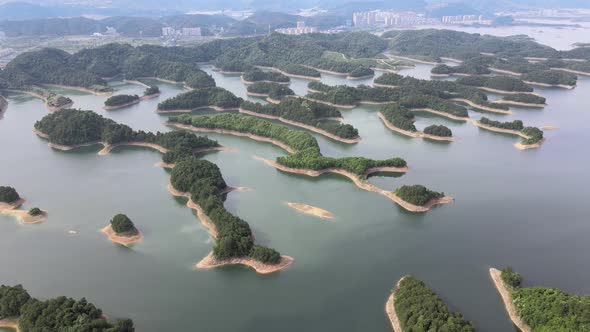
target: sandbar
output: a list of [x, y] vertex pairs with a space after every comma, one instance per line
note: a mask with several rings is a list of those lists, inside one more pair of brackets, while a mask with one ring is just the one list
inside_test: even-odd
[[447, 57], [440, 57], [440, 59], [448, 62], [452, 62], [460, 64], [464, 63], [462, 62], [464, 61], [455, 58]]
[[557, 126], [549, 125], [544, 125], [546, 126], [542, 126], [541, 129], [546, 130], [555, 130], [559, 128]]
[[129, 236], [123, 235], [119, 235], [113, 230], [110, 224], [101, 229], [101, 232], [107, 235], [108, 239], [113, 242], [128, 247], [133, 245], [143, 240], [143, 235], [139, 229], [136, 235]]
[[322, 77], [315, 77], [302, 75], [292, 74], [286, 72], [274, 67], [260, 66], [255, 66], [258, 67], [256, 68], [269, 70], [280, 73], [286, 76], [294, 78], [299, 78], [309, 80], [313, 80], [320, 81]]
[[410, 137], [417, 138], [422, 138], [440, 141], [446, 141], [451, 142], [455, 140], [453, 137], [445, 137], [432, 135], [417, 131], [418, 132], [413, 132], [401, 129], [395, 126], [385, 118], [385, 116], [380, 112], [377, 114], [382, 121], [389, 129]]
[[334, 219], [334, 217], [333, 213], [323, 209], [302, 203], [286, 202], [287, 205], [292, 208], [298, 211], [318, 217], [324, 219]]
[[478, 109], [495, 113], [506, 114], [512, 114], [512, 111], [508, 110], [504, 110], [478, 104], [471, 101], [471, 100], [460, 98], [452, 98], [450, 100], [464, 103], [474, 108]]
[[525, 150], [529, 149], [538, 148], [540, 147], [543, 142], [544, 144], [545, 138], [544, 138], [533, 144], [524, 144], [520, 142], [514, 144], [514, 147], [520, 150]]
[[532, 85], [543, 87], [554, 87], [566, 89], [573, 89], [577, 86], [576, 85], [572, 85], [554, 84], [550, 84], [538, 82], [528, 81], [522, 81], [527, 84]]
[[510, 291], [502, 279], [500, 270], [494, 268], [490, 268], [489, 272], [493, 282], [501, 297], [504, 304], [506, 310], [513, 324], [517, 326], [520, 331], [525, 332], [532, 332], [532, 330], [519, 316], [517, 312], [516, 307], [512, 301]]
[[198, 132], [215, 133], [226, 134], [243, 137], [247, 137], [254, 140], [263, 142], [267, 142], [277, 146], [281, 148], [290, 153], [298, 152], [289, 146], [277, 140], [272, 139], [265, 137], [252, 134], [239, 132], [240, 131], [221, 129], [216, 129], [196, 127], [195, 126], [182, 124], [171, 122], [164, 122], [165, 125], [177, 128], [182, 129]]
[[395, 310], [395, 293], [399, 288], [401, 283], [406, 277], [404, 276], [397, 282], [395, 287], [392, 291], [386, 302], [385, 307], [385, 312], [389, 319], [394, 332], [403, 332], [402, 330], [400, 321]]
[[277, 120], [284, 123], [311, 131], [322, 135], [337, 141], [349, 144], [353, 144], [357, 143], [361, 141], [361, 137], [351, 138], [343, 138], [335, 135], [325, 130], [310, 125], [276, 116], [254, 112], [240, 108], [239, 112], [245, 114], [258, 117], [269, 119]]
[[45, 221], [48, 214], [47, 211], [42, 210], [40, 215], [34, 216], [30, 215], [28, 210], [22, 210], [18, 208], [26, 201], [23, 199], [19, 199], [18, 201], [11, 203], [0, 202], [0, 214], [2, 214], [15, 217], [20, 222], [24, 224], [37, 224]]

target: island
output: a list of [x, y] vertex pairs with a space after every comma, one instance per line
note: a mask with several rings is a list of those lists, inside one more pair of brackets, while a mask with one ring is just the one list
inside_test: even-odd
[[339, 122], [342, 118], [341, 113], [334, 107], [311, 101], [301, 98], [291, 98], [283, 100], [277, 104], [262, 105], [258, 103], [252, 103], [247, 101], [241, 104], [240, 109], [240, 113], [270, 119], [276, 120], [317, 133], [340, 142], [352, 144], [359, 142], [360, 138], [358, 134], [358, 130], [349, 124], [343, 124]]
[[468, 76], [466, 77], [461, 77], [455, 81], [456, 83], [468, 86], [472, 86], [489, 92], [501, 94], [522, 94], [526, 93], [530, 94], [533, 93], [534, 89], [520, 79], [507, 76]]
[[212, 116], [184, 115], [170, 117], [167, 125], [177, 128], [198, 132], [212, 132], [250, 138], [257, 141], [268, 142], [282, 148], [291, 155], [279, 157], [275, 161], [257, 158], [272, 167], [284, 172], [316, 177], [328, 173], [338, 174], [349, 178], [358, 187], [364, 190], [381, 194], [410, 212], [425, 212], [430, 210], [434, 205], [452, 203], [452, 198], [445, 196], [421, 206], [404, 201], [394, 193], [377, 187], [366, 180], [369, 175], [379, 172], [389, 172], [402, 173], [408, 170], [405, 160], [398, 158], [393, 158], [382, 160], [376, 160], [360, 157], [350, 157], [336, 158], [326, 157], [321, 154], [318, 143], [314, 137], [305, 132], [295, 130], [260, 119], [236, 114], [225, 114]]
[[491, 267], [489, 271], [492, 280], [501, 297], [507, 312], [512, 322], [523, 332], [546, 331], [554, 331], [575, 332], [587, 330], [588, 322], [588, 314], [590, 310], [590, 296], [568, 294], [559, 289], [542, 287], [524, 287], [521, 275], [510, 267], [499, 270]]
[[131, 220], [124, 214], [117, 214], [111, 219], [110, 224], [105, 227], [100, 231], [105, 234], [106, 234], [110, 241], [125, 246], [131, 246], [139, 242], [143, 239], [143, 234], [139, 231]]
[[287, 76], [277, 72], [262, 71], [261, 69], [254, 68], [242, 73], [241, 80], [244, 84], [249, 85], [259, 82], [273, 83], [282, 84], [289, 84], [291, 79]]
[[38, 208], [33, 208], [26, 210], [18, 209], [23, 205], [25, 201], [12, 186], [0, 186], [0, 214], [16, 217], [22, 224], [36, 224], [45, 221], [48, 213]]
[[137, 95], [115, 95], [110, 97], [105, 101], [104, 106], [104, 110], [114, 110], [124, 108], [138, 103], [144, 100], [154, 98], [160, 95], [160, 89], [156, 86], [148, 86], [144, 92], [144, 94], [141, 98]]
[[296, 94], [289, 88], [284, 85], [272, 82], [257, 82], [247, 86], [247, 92], [248, 96], [263, 97], [270, 103], [277, 104], [284, 98], [293, 96]]
[[101, 310], [85, 299], [77, 300], [61, 296], [47, 300], [40, 300], [32, 297], [22, 285], [11, 286], [1, 285], [0, 290], [0, 327], [6, 327], [25, 332], [30, 331], [67, 331], [122, 332], [131, 332], [135, 331], [133, 320], [123, 319], [112, 321], [107, 318]]
[[69, 108], [73, 105], [73, 101], [68, 97], [62, 96], [43, 88], [36, 86], [32, 86], [28, 87], [18, 88], [12, 89], [6, 89], [6, 91], [17, 93], [21, 93], [29, 95], [39, 99], [43, 101], [47, 109], [51, 112], [65, 108]]
[[215, 87], [213, 88], [204, 88], [196, 89], [186, 92], [165, 100], [158, 104], [158, 108], [156, 112], [161, 113], [189, 113], [195, 110], [204, 109], [212, 109], [219, 111], [238, 110], [243, 100], [232, 93], [222, 88]]
[[386, 302], [385, 311], [389, 319], [394, 332], [423, 331], [450, 331], [475, 332], [475, 328], [471, 322], [467, 320], [459, 313], [451, 311], [439, 296], [422, 281], [413, 276], [409, 275], [402, 278], [397, 282], [389, 297]]
[[474, 124], [483, 129], [496, 132], [516, 135], [521, 137], [524, 139], [519, 143], [515, 144], [515, 148], [521, 149], [538, 148], [544, 140], [543, 133], [541, 129], [534, 127], [525, 127], [521, 120], [515, 120], [511, 122], [503, 122], [491, 120], [483, 116], [479, 121], [473, 121]]
[[379, 111], [378, 116], [388, 128], [394, 131], [410, 137], [423, 138], [440, 141], [453, 141], [452, 132], [448, 127], [441, 125], [432, 125], [425, 128], [423, 132], [419, 132], [414, 125], [414, 114], [408, 109], [396, 103], [392, 103], [385, 106]]
[[452, 197], [448, 196], [441, 192], [432, 191], [421, 185], [403, 185], [395, 190], [392, 196], [399, 198], [403, 202], [398, 202], [399, 205], [407, 209], [416, 212], [420, 212], [427, 211], [434, 206], [453, 203], [454, 199]]

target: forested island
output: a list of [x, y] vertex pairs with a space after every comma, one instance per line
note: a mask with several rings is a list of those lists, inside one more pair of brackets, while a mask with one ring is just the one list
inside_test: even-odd
[[263, 105], [258, 103], [244, 102], [240, 107], [240, 112], [245, 114], [278, 120], [286, 123], [316, 132], [330, 138], [346, 143], [355, 143], [360, 140], [357, 129], [348, 124], [343, 124], [337, 121], [325, 121], [328, 120], [341, 120], [341, 113], [336, 108], [322, 104], [313, 102], [302, 98], [290, 98], [282, 101], [276, 105], [271, 104]]
[[543, 140], [543, 131], [536, 127], [525, 127], [521, 120], [515, 120], [511, 122], [503, 122], [491, 120], [483, 116], [480, 120], [473, 122], [479, 127], [488, 130], [521, 136], [524, 140], [514, 146], [520, 149], [534, 148], [539, 147]]
[[504, 76], [469, 76], [465, 77], [461, 77], [455, 81], [456, 83], [468, 86], [478, 87], [479, 88], [491, 92], [503, 94], [526, 93], [531, 93], [534, 89], [525, 83], [520, 79], [514, 77]]
[[109, 224], [100, 231], [108, 236], [109, 240], [115, 243], [126, 246], [130, 246], [135, 244], [139, 242], [143, 239], [143, 235], [136, 227], [129, 217], [124, 214], [116, 214], [111, 220]]
[[524, 287], [521, 275], [508, 266], [501, 271], [494, 268], [490, 268], [490, 274], [495, 285], [501, 296], [511, 320], [520, 330], [528, 332], [547, 331], [572, 332], [588, 331], [590, 324], [590, 296], [568, 294], [558, 289], [542, 287]]
[[400, 133], [410, 137], [425, 138], [436, 140], [448, 141], [452, 141], [452, 131], [447, 127], [443, 125], [432, 125], [425, 128], [423, 133], [418, 131], [414, 124], [414, 114], [407, 108], [396, 103], [384, 105], [379, 112], [379, 117], [389, 129]]
[[257, 82], [247, 86], [247, 94], [251, 96], [265, 97], [268, 102], [273, 103], [280, 103], [280, 101], [286, 97], [294, 96], [296, 94], [290, 88], [284, 85], [272, 82]]
[[25, 201], [13, 187], [7, 186], [0, 186], [0, 214], [11, 216], [17, 218], [22, 224], [35, 224], [43, 222], [47, 216], [47, 212], [37, 208], [32, 208], [28, 210], [18, 209], [23, 205]]
[[289, 77], [277, 72], [262, 71], [261, 69], [253, 68], [243, 73], [241, 77], [242, 82], [247, 85], [256, 83], [257, 82], [262, 82], [284, 84], [290, 84], [290, 79]]
[[197, 89], [186, 92], [165, 100], [158, 104], [158, 108], [157, 112], [166, 113], [185, 112], [189, 112], [200, 109], [210, 108], [221, 111], [226, 110], [237, 110], [242, 102], [243, 100], [225, 89], [217, 87], [207, 88]]
[[395, 190], [395, 194], [404, 201], [418, 206], [432, 206], [438, 204], [445, 201], [446, 197], [444, 193], [432, 191], [421, 185], [404, 185]]
[[451, 311], [439, 296], [422, 281], [413, 276], [406, 276], [399, 280], [387, 301], [385, 309], [391, 323], [394, 332], [429, 331], [475, 332], [475, 328], [471, 322], [467, 320], [459, 313]]
[[128, 319], [111, 321], [104, 315], [102, 311], [84, 298], [77, 300], [61, 296], [47, 300], [34, 299], [21, 285], [12, 286], [0, 285], [0, 327], [9, 327], [21, 332], [54, 331], [82, 331], [105, 332], [135, 332], [133, 320]]
[[425, 212], [431, 209], [433, 205], [452, 203], [452, 198], [446, 196], [423, 206], [418, 206], [402, 200], [394, 193], [381, 189], [366, 181], [367, 176], [376, 172], [407, 172], [407, 165], [404, 159], [394, 158], [383, 160], [374, 160], [361, 157], [350, 157], [336, 158], [326, 157], [321, 154], [318, 144], [314, 137], [304, 132], [277, 125], [265, 120], [234, 114], [223, 114], [215, 116], [201, 116], [183, 115], [170, 117], [168, 124], [174, 127], [199, 132], [212, 132], [247, 137], [259, 141], [268, 142], [276, 145], [291, 153], [287, 156], [279, 157], [274, 161], [258, 158], [270, 166], [285, 172], [317, 177], [326, 173], [335, 173], [348, 177], [361, 189], [381, 194], [408, 210], [414, 212]]
[[149, 86], [144, 90], [143, 96], [133, 95], [115, 95], [108, 98], [104, 103], [104, 110], [113, 110], [123, 108], [132, 105], [136, 104], [144, 100], [156, 97], [160, 95], [160, 89], [156, 86]]

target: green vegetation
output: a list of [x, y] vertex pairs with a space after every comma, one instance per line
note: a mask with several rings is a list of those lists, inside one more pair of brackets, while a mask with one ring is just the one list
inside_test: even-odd
[[48, 135], [50, 142], [58, 144], [71, 145], [81, 144], [101, 141], [112, 144], [135, 141], [158, 144], [169, 150], [163, 157], [165, 162], [170, 163], [186, 156], [190, 156], [195, 149], [219, 146], [217, 142], [184, 132], [152, 133], [141, 131], [135, 131], [125, 125], [119, 124], [110, 119], [105, 118], [91, 111], [85, 111], [69, 109], [65, 109], [47, 115], [35, 124], [36, 129]]
[[431, 73], [436, 74], [446, 74], [448, 75], [453, 74], [476, 75], [483, 75], [490, 74], [491, 72], [488, 67], [490, 63], [492, 58], [488, 57], [474, 57], [466, 60], [462, 63], [458, 65], [454, 66], [449, 66], [444, 64], [434, 67], [431, 71]]
[[411, 111], [404, 107], [396, 103], [388, 104], [381, 108], [380, 112], [384, 116], [386, 120], [394, 126], [400, 129], [412, 132], [418, 132], [414, 124], [414, 115]]
[[373, 69], [365, 67], [359, 67], [349, 72], [348, 76], [352, 78], [356, 78], [363, 77], [372, 76], [375, 74], [373, 70]]
[[521, 80], [520, 79], [507, 76], [469, 76], [459, 78], [456, 82], [463, 85], [478, 87], [483, 87], [500, 90], [514, 92], [532, 92], [533, 88], [528, 85]]
[[280, 83], [286, 83], [290, 82], [290, 78], [282, 74], [274, 72], [267, 72], [257, 69], [252, 69], [245, 72], [242, 76], [243, 79], [248, 82], [257, 82], [264, 81]]
[[536, 104], [544, 105], [546, 102], [546, 98], [537, 95], [529, 94], [511, 94], [513, 95], [508, 95], [503, 98], [504, 100], [511, 101], [519, 102], [523, 103]]
[[214, 106], [222, 108], [237, 108], [243, 100], [237, 97], [232, 93], [222, 88], [215, 87], [215, 88], [198, 89], [189, 91], [170, 98], [158, 104], [158, 110], [192, 110], [201, 107]]
[[351, 125], [332, 122], [322, 122], [320, 118], [341, 117], [340, 111], [333, 107], [309, 101], [302, 98], [290, 98], [282, 101], [277, 105], [271, 104], [263, 105], [256, 103], [247, 102], [242, 103], [241, 108], [253, 112], [275, 116], [313, 126], [322, 129], [339, 137], [352, 139], [358, 137], [358, 130]]
[[118, 106], [138, 101], [140, 99], [138, 95], [116, 95], [109, 97], [104, 103], [105, 106], [110, 107]]
[[590, 296], [584, 296], [568, 294], [558, 289], [542, 287], [522, 287], [522, 280], [521, 276], [510, 268], [502, 269], [502, 279], [509, 287], [511, 295], [512, 301], [516, 307], [517, 313], [524, 322], [531, 327], [532, 331], [539, 332], [551, 331], [558, 332], [575, 332], [590, 331]]
[[452, 130], [447, 127], [443, 125], [430, 125], [424, 129], [424, 133], [430, 135], [442, 137], [452, 137]]
[[573, 74], [562, 72], [547, 70], [545, 71], [534, 71], [521, 75], [521, 79], [524, 81], [528, 81], [546, 84], [555, 85], [559, 85], [576, 86], [577, 76]]
[[432, 200], [444, 197], [444, 193], [432, 191], [423, 186], [419, 185], [404, 185], [395, 190], [395, 194], [403, 200], [414, 205], [423, 206]]
[[160, 90], [158, 86], [153, 85], [148, 88], [146, 88], [143, 94], [145, 95], [143, 96], [150, 96], [161, 93], [160, 92]]
[[403, 331], [437, 331], [460, 332], [475, 332], [475, 327], [459, 313], [451, 312], [442, 299], [423, 282], [412, 276], [407, 276], [399, 283], [399, 288], [395, 290], [395, 299], [394, 308], [400, 321], [401, 326]]
[[481, 124], [492, 127], [511, 130], [520, 131], [524, 129], [523, 121], [519, 120], [515, 120], [511, 122], [503, 122], [491, 120], [490, 119], [486, 117], [482, 117], [479, 121]]
[[116, 214], [110, 222], [113, 231], [119, 235], [128, 236], [136, 236], [139, 232], [132, 221], [124, 214]]
[[82, 331], [105, 332], [134, 332], [133, 321], [128, 319], [111, 322], [104, 318], [102, 311], [84, 299], [76, 300], [62, 296], [44, 301], [32, 298], [21, 285], [11, 287], [3, 285], [0, 288], [0, 319], [9, 318], [18, 318], [19, 330], [23, 332], [56, 331]]
[[280, 70], [288, 74], [302, 76], [312, 77], [316, 78], [320, 78], [321, 76], [320, 72], [314, 69], [300, 65], [294, 64], [286, 64], [280, 66], [279, 69]]
[[531, 145], [540, 142], [543, 138], [543, 131], [540, 129], [536, 127], [525, 127], [521, 132], [530, 138], [524, 139], [521, 143], [524, 145]]
[[63, 107], [69, 105], [70, 105], [74, 102], [68, 97], [67, 97], [50, 92], [46, 95], [46, 102], [49, 107], [58, 108]]
[[262, 94], [267, 95], [270, 99], [278, 100], [282, 99], [287, 96], [292, 96], [296, 94], [288, 87], [284, 85], [276, 83], [262, 82], [258, 82], [247, 86], [247, 91], [251, 93]]
[[0, 186], [0, 202], [7, 203], [13, 203], [19, 200], [21, 198], [20, 197], [18, 193], [15, 189], [15, 188], [7, 186]]
[[35, 208], [31, 208], [28, 212], [29, 215], [34, 216], [38, 216], [42, 214], [43, 213], [42, 210], [37, 207], [33, 207]]
[[319, 170], [330, 168], [341, 168], [363, 178], [369, 169], [375, 167], [406, 167], [406, 162], [400, 158], [394, 158], [383, 160], [375, 160], [359, 157], [332, 158], [323, 156], [320, 152], [318, 143], [312, 136], [305, 132], [290, 129], [284, 126], [274, 124], [268, 121], [256, 118], [233, 114], [224, 114], [211, 117], [205, 116], [193, 116], [187, 114], [179, 116], [171, 117], [169, 121], [201, 128], [235, 130], [236, 131], [270, 138], [281, 142], [298, 151], [291, 155], [277, 158], [277, 163], [293, 168]]
[[218, 233], [213, 251], [214, 256], [218, 259], [224, 259], [249, 256], [264, 263], [275, 264], [280, 263], [280, 254], [273, 249], [254, 245], [253, 235], [247, 222], [229, 213], [223, 206], [224, 197], [222, 193], [227, 187], [219, 169], [216, 165], [208, 161], [190, 158], [179, 162], [173, 169], [171, 175], [171, 184], [175, 189], [185, 192], [190, 192], [192, 200], [201, 206], [204, 212], [216, 226]]

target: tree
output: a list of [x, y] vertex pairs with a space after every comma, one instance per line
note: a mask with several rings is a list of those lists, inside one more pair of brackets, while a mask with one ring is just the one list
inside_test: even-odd
[[110, 222], [112, 228], [117, 234], [128, 235], [136, 235], [138, 232], [134, 224], [126, 215], [122, 214], [116, 214]]
[[0, 186], [0, 202], [9, 203], [13, 203], [19, 200], [20, 198], [19, 194], [18, 193], [15, 189], [15, 188], [7, 186]]

